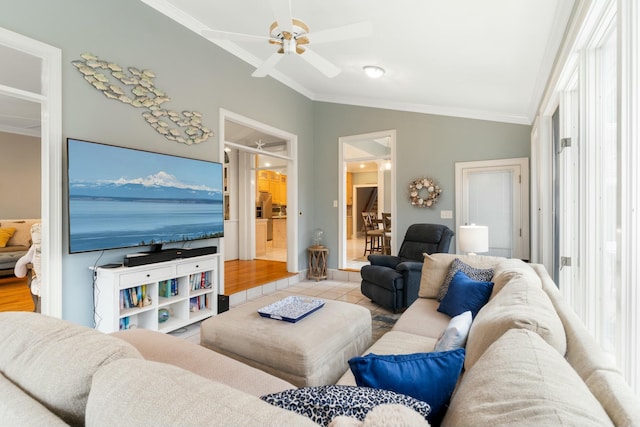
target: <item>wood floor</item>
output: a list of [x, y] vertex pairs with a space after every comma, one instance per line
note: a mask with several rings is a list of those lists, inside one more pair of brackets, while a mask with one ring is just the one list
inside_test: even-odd
[[27, 285], [27, 279], [12, 276], [8, 277], [0, 277], [0, 311], [33, 311], [34, 305], [30, 290]]
[[[225, 262], [225, 294], [229, 295], [265, 284], [296, 275], [296, 273], [287, 273], [286, 262], [262, 260], [254, 260], [248, 261], [232, 260]], [[33, 301], [25, 278], [6, 277], [8, 278], [0, 278], [0, 311], [34, 311]]]
[[229, 295], [265, 284], [296, 275], [296, 273], [287, 273], [286, 262], [262, 260], [231, 260], [225, 262], [224, 283], [225, 294]]

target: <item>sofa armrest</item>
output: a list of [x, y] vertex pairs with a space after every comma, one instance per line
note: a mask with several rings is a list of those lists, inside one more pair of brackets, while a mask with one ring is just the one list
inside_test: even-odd
[[403, 259], [399, 257], [390, 255], [381, 255], [373, 254], [368, 256], [369, 262], [373, 265], [381, 266], [390, 268], [395, 269], [397, 265], [403, 261]]
[[404, 281], [403, 304], [405, 308], [412, 304], [418, 297], [422, 272], [423, 262], [406, 261], [398, 264], [396, 270], [403, 275]]

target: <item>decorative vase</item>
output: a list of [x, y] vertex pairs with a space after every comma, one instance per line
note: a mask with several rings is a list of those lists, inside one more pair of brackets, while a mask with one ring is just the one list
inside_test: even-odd
[[158, 319], [159, 323], [161, 323], [165, 322], [169, 319], [170, 315], [170, 313], [168, 309], [164, 308], [158, 310]]

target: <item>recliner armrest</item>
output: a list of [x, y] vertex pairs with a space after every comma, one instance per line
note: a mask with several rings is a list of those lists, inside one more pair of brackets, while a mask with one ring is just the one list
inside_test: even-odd
[[373, 254], [368, 256], [368, 261], [373, 265], [382, 266], [394, 269], [396, 269], [397, 265], [401, 263], [403, 259], [399, 257], [390, 255], [381, 255]]
[[419, 272], [421, 273], [423, 265], [424, 264], [420, 262], [410, 261], [399, 262], [395, 267], [397, 271], [402, 272]]
[[422, 274], [423, 263], [412, 261], [406, 261], [398, 264], [395, 270], [403, 275], [404, 280], [403, 301], [403, 306], [408, 307], [418, 298], [421, 278]]

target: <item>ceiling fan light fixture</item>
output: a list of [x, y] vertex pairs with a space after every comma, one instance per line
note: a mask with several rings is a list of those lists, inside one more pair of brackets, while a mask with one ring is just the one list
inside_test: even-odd
[[367, 75], [371, 78], [376, 79], [380, 77], [385, 74], [385, 70], [382, 68], [377, 66], [369, 65], [368, 65], [363, 67], [363, 69]]

